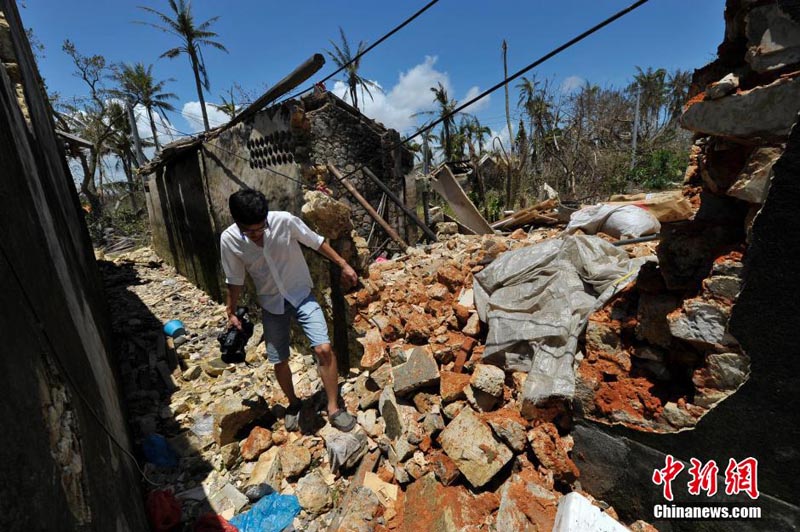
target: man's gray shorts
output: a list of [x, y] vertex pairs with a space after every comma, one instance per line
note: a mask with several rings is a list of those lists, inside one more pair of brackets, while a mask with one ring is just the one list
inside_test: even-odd
[[267, 349], [268, 361], [274, 364], [288, 360], [290, 352], [290, 321], [293, 316], [303, 330], [312, 348], [330, 342], [328, 335], [327, 325], [321, 308], [311, 293], [296, 308], [290, 303], [284, 299], [284, 314], [273, 314], [265, 310], [263, 312], [263, 326]]

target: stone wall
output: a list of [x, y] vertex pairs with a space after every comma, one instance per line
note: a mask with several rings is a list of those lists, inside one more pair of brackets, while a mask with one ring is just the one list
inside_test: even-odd
[[[797, 268], [787, 259], [800, 239], [793, 213], [800, 200], [798, 160], [800, 133], [796, 126], [800, 102], [800, 12], [791, 3], [729, 0], [725, 11], [726, 33], [716, 61], [694, 73], [691, 97], [681, 119], [682, 125], [696, 133], [683, 193], [700, 209], [691, 221], [663, 225], [658, 267], [641, 272], [638, 281], [590, 319], [586, 340], [586, 357], [579, 368], [581, 426], [574, 432], [576, 461], [584, 488], [614, 506], [622, 518], [639, 518], [650, 513], [653, 504], [664, 503], [660, 488], [650, 481], [653, 471], [664, 467], [666, 453], [688, 464], [689, 459], [716, 460], [722, 475], [730, 459], [740, 460], [752, 456], [758, 460], [758, 502], [717, 495], [712, 502], [724, 504], [740, 503], [761, 505], [765, 520], [735, 522], [738, 530], [789, 530], [797, 526], [800, 510], [796, 503], [800, 457], [794, 450], [799, 430], [791, 423], [798, 400], [798, 359], [790, 337], [796, 326]], [[728, 530], [732, 522], [655, 521], [659, 530]], [[699, 502], [687, 494], [682, 476], [676, 504]]]
[[[147, 529], [136, 464], [124, 453], [131, 450], [109, 338], [110, 327], [95, 259], [70, 172], [56, 136], [40, 78], [14, 2], [0, 1], [9, 38], [3, 46], [5, 55], [10, 41], [18, 74], [16, 86], [5, 65], [0, 70], [0, 159], [3, 165], [0, 194], [4, 201], [0, 214], [0, 275], [2, 279], [0, 325], [4, 338], [3, 355], [0, 359], [0, 412], [5, 428], [0, 436], [0, 527], [4, 530], [84, 530], [139, 531]], [[19, 85], [23, 88], [28, 111], [25, 116], [19, 108]]]

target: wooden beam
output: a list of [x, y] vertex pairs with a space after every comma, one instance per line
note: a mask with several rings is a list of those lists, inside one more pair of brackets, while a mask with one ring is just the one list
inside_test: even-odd
[[320, 54], [315, 54], [284, 78], [274, 85], [263, 95], [237, 115], [227, 124], [222, 129], [228, 129], [258, 112], [265, 106], [296, 87], [305, 81], [322, 68], [325, 62], [324, 57]]
[[419, 226], [426, 235], [431, 241], [436, 241], [436, 234], [429, 228], [409, 209], [405, 205], [389, 188], [386, 184], [382, 181], [372, 172], [367, 167], [363, 167], [362, 170], [369, 178], [379, 186], [382, 190], [417, 226]]
[[327, 168], [345, 188], [359, 203], [367, 212], [384, 230], [392, 239], [402, 246], [403, 251], [409, 246], [391, 226], [378, 214], [366, 200], [340, 172], [333, 164], [328, 163]]

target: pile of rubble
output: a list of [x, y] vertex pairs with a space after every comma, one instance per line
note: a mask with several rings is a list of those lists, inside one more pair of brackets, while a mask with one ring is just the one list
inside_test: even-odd
[[[580, 487], [579, 472], [571, 459], [570, 417], [559, 409], [549, 417], [527, 420], [518, 413], [524, 373], [507, 373], [495, 366], [481, 363], [485, 335], [472, 302], [472, 276], [503, 252], [555, 236], [558, 230], [548, 229], [526, 234], [520, 230], [509, 237], [471, 237], [459, 235], [394, 260], [372, 264], [360, 290], [347, 296], [354, 330], [365, 348], [360, 363], [340, 385], [347, 408], [357, 414], [358, 426], [349, 434], [328, 426], [318, 413], [324, 410], [323, 388], [310, 353], [294, 352], [290, 361], [298, 394], [305, 399], [299, 434], [285, 431], [282, 418], [286, 401], [264, 356], [264, 344], [251, 340], [246, 364], [226, 365], [220, 361], [216, 336], [225, 327], [225, 311], [145, 248], [101, 262], [119, 348], [121, 374], [135, 441], [139, 446], [162, 436], [178, 457], [174, 467], [145, 464], [147, 481], [172, 491], [181, 503], [184, 521], [190, 523], [208, 509], [228, 519], [273, 491], [296, 495], [302, 508], [293, 525], [302, 530], [407, 530], [552, 529], [560, 499]], [[163, 340], [162, 323], [178, 317], [189, 332], [188, 341], [175, 348]]]

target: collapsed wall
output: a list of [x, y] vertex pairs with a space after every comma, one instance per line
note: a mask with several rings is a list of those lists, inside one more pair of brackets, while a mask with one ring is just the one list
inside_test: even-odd
[[[0, 226], [0, 275], [2, 279], [0, 324], [4, 347], [0, 363], [0, 411], [5, 427], [0, 438], [0, 526], [5, 530], [97, 530], [138, 531], [147, 529], [136, 468], [128, 456], [130, 446], [110, 350], [109, 325], [91, 245], [69, 169], [54, 132], [53, 119], [15, 3], [4, 0], [0, 4], [0, 49], [4, 66], [0, 70], [0, 159], [2, 163]], [[24, 98], [24, 114], [19, 100]]]
[[[793, 450], [799, 430], [784, 422], [794, 415], [790, 406], [798, 401], [797, 387], [790, 383], [800, 367], [782, 326], [798, 322], [792, 295], [797, 293], [796, 267], [789, 260], [798, 241], [798, 223], [788, 219], [788, 206], [798, 202], [800, 134], [796, 127], [800, 96], [800, 13], [791, 3], [729, 0], [726, 9], [726, 33], [716, 61], [694, 73], [691, 97], [680, 123], [696, 133], [683, 192], [700, 206], [693, 220], [663, 227], [657, 266], [643, 269], [636, 283], [591, 317], [586, 335], [586, 357], [578, 368], [579, 412], [584, 419], [574, 431], [576, 460], [586, 489], [614, 505], [621, 516], [639, 515], [664, 499], [650, 480], [653, 470], [663, 467], [666, 453], [684, 461], [713, 459], [724, 468], [730, 458], [740, 460], [751, 456], [758, 459], [759, 504], [772, 529], [786, 529], [795, 524], [800, 510], [793, 502], [797, 487], [798, 456]], [[655, 522], [659, 529], [697, 528], [697, 522]], [[737, 527], [763, 529], [766, 521], [737, 523]], [[699, 501], [681, 489], [676, 502]], [[703, 529], [725, 529], [708, 521]], [[716, 497], [715, 502], [734, 502], [735, 498]]]

